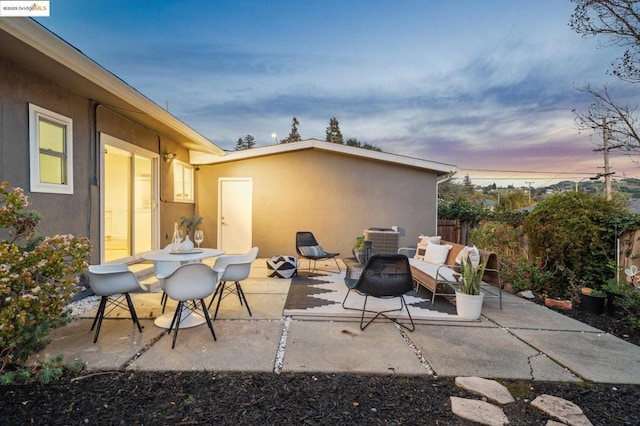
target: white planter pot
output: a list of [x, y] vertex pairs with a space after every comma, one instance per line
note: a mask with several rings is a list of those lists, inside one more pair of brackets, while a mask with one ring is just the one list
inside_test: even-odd
[[479, 295], [471, 295], [462, 293], [456, 291], [456, 307], [457, 315], [461, 318], [471, 320], [476, 320], [480, 318], [482, 307], [484, 294], [482, 293]]

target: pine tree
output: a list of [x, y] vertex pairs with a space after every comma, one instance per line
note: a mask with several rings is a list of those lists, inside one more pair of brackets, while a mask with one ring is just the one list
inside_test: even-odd
[[282, 139], [280, 143], [286, 143], [300, 141], [301, 137], [298, 131], [298, 128], [299, 122], [296, 117], [293, 117], [292, 122], [291, 130], [288, 136], [284, 139]]
[[250, 149], [254, 147], [255, 145], [255, 139], [251, 134], [250, 136], [249, 134], [245, 137], [244, 142], [245, 149]]
[[255, 138], [251, 135], [246, 135], [244, 139], [240, 138], [239, 138], [237, 142], [236, 141], [235, 151], [243, 150], [252, 148], [255, 144]]
[[326, 141], [333, 143], [344, 144], [343, 137], [341, 133], [338, 120], [334, 116], [330, 120], [329, 125], [326, 129]]

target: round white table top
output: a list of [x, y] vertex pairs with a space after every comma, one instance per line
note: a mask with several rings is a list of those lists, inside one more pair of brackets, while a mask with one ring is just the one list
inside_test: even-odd
[[141, 257], [146, 260], [157, 261], [174, 261], [185, 262], [204, 259], [223, 255], [226, 251], [209, 248], [202, 248], [198, 249], [194, 248], [192, 252], [182, 252], [176, 253], [165, 250], [158, 250], [142, 254]]

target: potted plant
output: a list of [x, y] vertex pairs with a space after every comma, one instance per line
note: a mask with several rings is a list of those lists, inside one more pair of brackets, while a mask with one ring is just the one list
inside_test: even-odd
[[604, 313], [604, 309], [606, 293], [602, 290], [593, 288], [589, 286], [584, 286], [586, 287], [582, 287], [580, 295], [580, 306], [583, 311], [593, 313], [598, 315], [602, 315]]
[[460, 288], [456, 292], [456, 307], [457, 315], [463, 319], [476, 320], [480, 318], [484, 294], [480, 290], [485, 268], [485, 261], [481, 258], [479, 264], [475, 266], [471, 260], [468, 258], [462, 261], [460, 265]]
[[365, 263], [363, 261], [364, 238], [365, 237], [361, 236], [360, 236], [356, 238], [356, 241], [352, 249], [352, 253], [355, 258], [361, 263]]
[[603, 289], [606, 294], [606, 311], [609, 316], [623, 316], [623, 301], [625, 296], [632, 288], [631, 284], [622, 279], [613, 278], [608, 280]]
[[180, 218], [179, 226], [185, 229], [185, 238], [182, 243], [182, 247], [183, 251], [188, 252], [193, 250], [194, 245], [190, 238], [191, 232], [198, 226], [203, 222], [203, 218], [199, 216], [184, 216]]

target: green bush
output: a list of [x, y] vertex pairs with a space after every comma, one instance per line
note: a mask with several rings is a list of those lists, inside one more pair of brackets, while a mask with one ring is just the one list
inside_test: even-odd
[[539, 203], [527, 217], [524, 223], [524, 231], [528, 238], [529, 246], [529, 257], [537, 257], [547, 259], [546, 270], [551, 273], [543, 290], [547, 296], [565, 298], [575, 296], [576, 289], [585, 286], [599, 290], [611, 276], [610, 264], [615, 259], [616, 239], [616, 232], [621, 233], [620, 224], [630, 226], [637, 221], [634, 215], [630, 215], [619, 200], [609, 201], [601, 197], [594, 197], [578, 192], [568, 192], [552, 196]]
[[486, 213], [486, 209], [473, 203], [467, 199], [462, 197], [458, 197], [451, 201], [439, 201], [438, 206], [438, 215], [439, 219], [452, 220], [459, 220], [462, 222], [466, 222], [472, 225], [482, 219]]
[[76, 284], [79, 274], [87, 269], [90, 251], [90, 242], [85, 238], [75, 238], [70, 235], [58, 235], [51, 237], [40, 238], [35, 236], [35, 227], [41, 218], [38, 213], [25, 209], [29, 204], [26, 196], [20, 188], [9, 189], [9, 184], [3, 181], [0, 185], [0, 364], [0, 373], [23, 364], [31, 354], [43, 349], [49, 341], [47, 335], [51, 329], [65, 323], [68, 319], [67, 306], [77, 288]]

